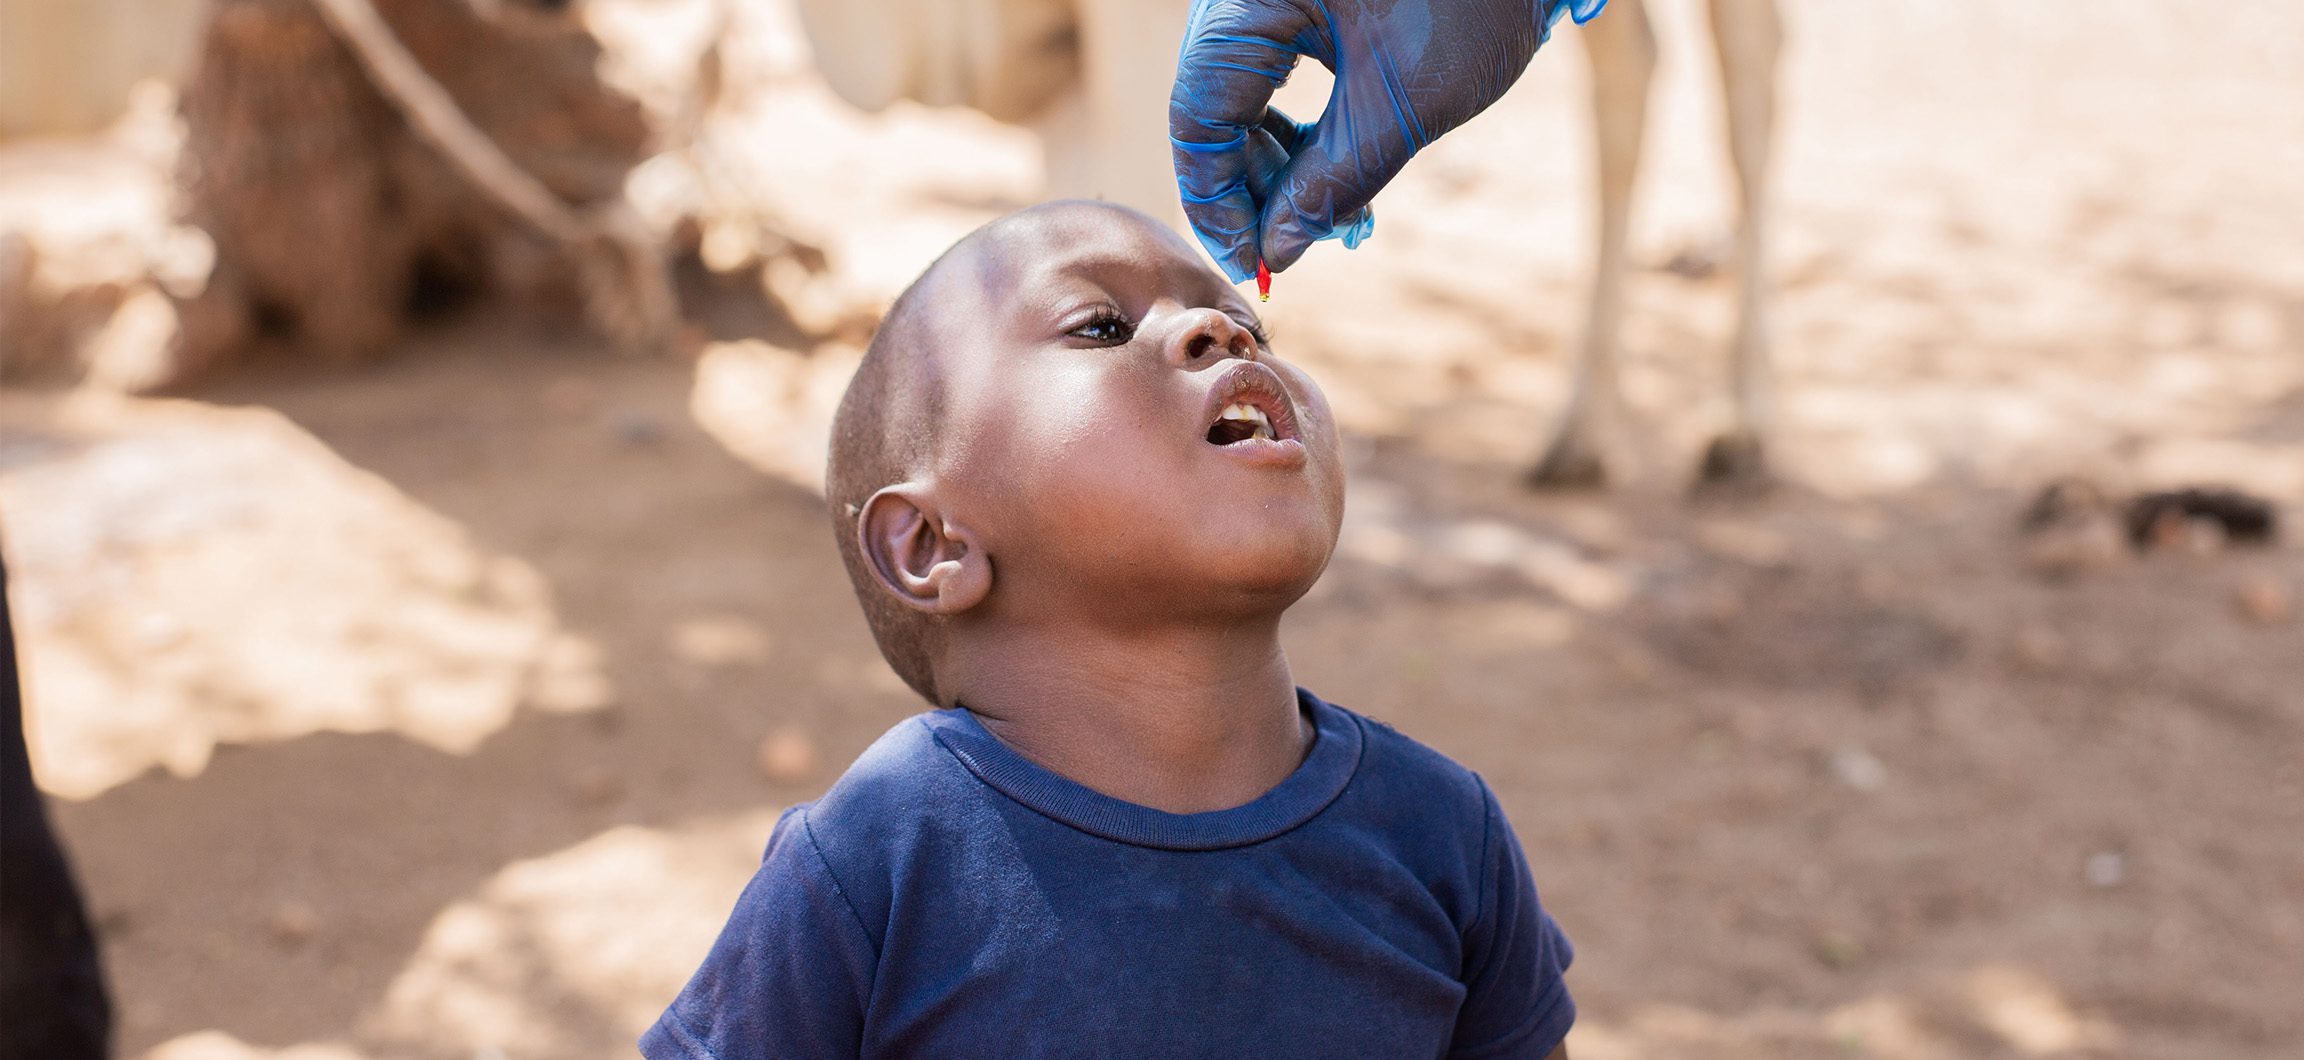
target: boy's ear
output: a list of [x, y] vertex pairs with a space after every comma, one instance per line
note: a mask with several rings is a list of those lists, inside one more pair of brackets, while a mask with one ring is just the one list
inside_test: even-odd
[[875, 493], [861, 507], [857, 519], [862, 554], [883, 587], [907, 605], [930, 614], [961, 614], [983, 602], [992, 585], [991, 561], [970, 532], [942, 517], [929, 486], [915, 482], [889, 486]]

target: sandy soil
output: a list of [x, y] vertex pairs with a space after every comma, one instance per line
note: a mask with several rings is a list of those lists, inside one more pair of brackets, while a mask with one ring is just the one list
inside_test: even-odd
[[[1715, 245], [1727, 196], [1697, 5], [1658, 3], [1666, 47], [1628, 326], [1632, 464], [1607, 496], [1537, 496], [1517, 481], [1563, 400], [1590, 220], [1579, 61], [1559, 48], [1492, 114], [1429, 152], [1380, 203], [1378, 238], [1286, 273], [1269, 308], [1279, 347], [1322, 379], [1352, 434], [1351, 514], [1333, 570], [1291, 619], [1289, 651], [1304, 683], [1438, 747], [1486, 774], [1521, 832], [1550, 906], [1577, 940], [1578, 1057], [2277, 1056], [2304, 1049], [2304, 628], [2304, 116], [2304, 12], [2268, 1], [2173, 17], [2165, 4], [2040, 5], [1792, 2], [1779, 232], [1782, 488], [1762, 499], [1690, 500], [1683, 487], [1701, 442], [1722, 423], [1727, 283], [1659, 267]], [[105, 933], [125, 1055], [160, 1059], [617, 1056], [695, 966], [782, 807], [815, 794], [880, 730], [918, 707], [880, 664], [847, 593], [815, 494], [823, 424], [856, 351], [804, 335], [732, 288], [700, 280], [692, 293], [714, 337], [695, 362], [622, 360], [553, 327], [483, 315], [434, 328], [384, 365], [334, 371], [264, 364], [175, 400], [0, 394], [0, 496], [41, 772]], [[786, 215], [858, 290], [890, 293], [957, 232], [1032, 195], [1034, 142], [967, 114], [854, 115], [829, 102], [803, 69], [784, 68], [746, 112]], [[2060, 581], [2030, 571], [2016, 520], [2040, 483], [2069, 473], [2118, 489], [2224, 481], [2283, 505], [2287, 544], [2157, 553]]]

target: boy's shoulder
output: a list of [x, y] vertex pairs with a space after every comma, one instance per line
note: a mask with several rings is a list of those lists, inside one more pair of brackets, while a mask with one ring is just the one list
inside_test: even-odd
[[1478, 773], [1383, 721], [1338, 707], [1330, 707], [1353, 717], [1364, 734], [1362, 761], [1346, 794], [1355, 816], [1419, 834], [1444, 845], [1470, 844], [1484, 848], [1492, 819], [1501, 813], [1487, 785]]
[[796, 831], [812, 859], [817, 859], [878, 943], [877, 928], [894, 897], [894, 884], [904, 866], [968, 849], [972, 835], [985, 828], [985, 791], [936, 739], [932, 725], [945, 711], [929, 711], [903, 719], [872, 743], [821, 797], [790, 810], [777, 832]]
[[866, 833], [905, 829], [923, 822], [934, 808], [947, 805], [973, 781], [934, 736], [934, 723], [955, 711], [928, 711], [900, 720], [872, 743], [818, 800], [804, 808], [813, 830], [852, 840], [862, 839]]
[[1411, 737], [1384, 721], [1336, 707], [1358, 720], [1364, 730], [1367, 747], [1363, 771], [1372, 774], [1379, 774], [1389, 782], [1431, 787], [1460, 797], [1483, 800], [1487, 789], [1478, 774], [1439, 751]]

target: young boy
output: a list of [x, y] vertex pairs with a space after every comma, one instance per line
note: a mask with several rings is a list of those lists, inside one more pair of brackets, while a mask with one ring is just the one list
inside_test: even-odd
[[1277, 639], [1280, 615], [1314, 583], [1334, 550], [1344, 498], [1335, 427], [1318, 387], [1271, 352], [1250, 306], [1184, 242], [1142, 214], [1099, 203], [1061, 202], [1014, 213], [962, 239], [899, 298], [869, 348], [835, 420], [827, 492], [843, 556], [883, 655], [937, 709], [902, 722], [874, 744], [820, 800], [788, 810], [706, 963], [640, 1044], [650, 1058], [881, 1057], [1560, 1057], [1575, 1008], [1562, 980], [1571, 947], [1542, 907], [1513, 832], [1478, 776], [1394, 731], [1296, 689]]

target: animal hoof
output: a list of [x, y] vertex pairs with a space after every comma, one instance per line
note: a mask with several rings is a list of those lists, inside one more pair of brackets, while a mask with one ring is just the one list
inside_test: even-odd
[[1606, 486], [1607, 476], [1605, 466], [1597, 454], [1574, 440], [1564, 437], [1553, 445], [1525, 478], [1531, 488], [1550, 490], [1594, 490]]
[[1716, 437], [1707, 447], [1700, 466], [1697, 485], [1700, 490], [1725, 489], [1743, 492], [1762, 492], [1771, 485], [1772, 479], [1766, 465], [1763, 445], [1757, 436], [1741, 432], [1733, 432]]

